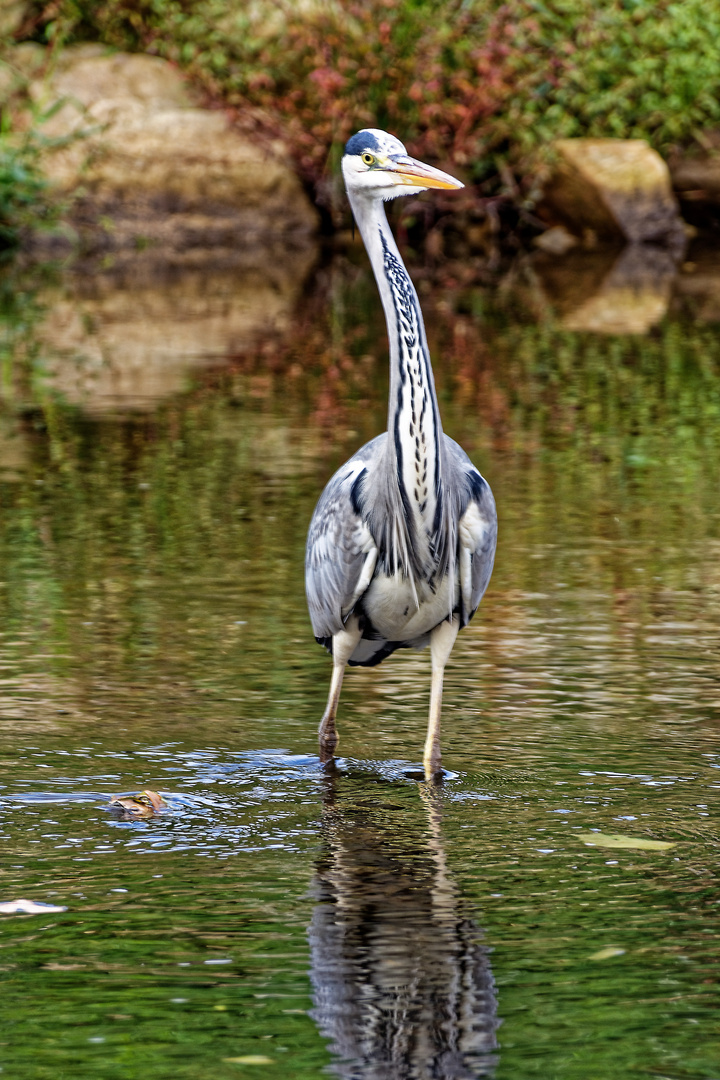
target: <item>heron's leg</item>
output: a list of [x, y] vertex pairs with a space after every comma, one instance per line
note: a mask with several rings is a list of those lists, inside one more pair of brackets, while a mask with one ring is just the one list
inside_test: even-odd
[[440, 723], [444, 670], [459, 630], [459, 619], [456, 615], [452, 620], [442, 622], [431, 633], [430, 642], [432, 673], [428, 730], [424, 753], [424, 767], [427, 781], [437, 780], [441, 774]]
[[335, 721], [346, 664], [362, 637], [362, 632], [356, 617], [351, 616], [343, 630], [333, 635], [333, 669], [327, 706], [319, 728], [319, 750], [321, 762], [327, 762], [332, 758], [339, 741], [335, 725]]

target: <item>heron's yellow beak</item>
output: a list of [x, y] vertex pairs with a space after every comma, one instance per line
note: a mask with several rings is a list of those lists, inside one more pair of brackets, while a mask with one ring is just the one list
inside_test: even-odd
[[448, 174], [410, 157], [399, 156], [397, 157], [389, 157], [383, 165], [384, 169], [395, 174], [399, 182], [405, 185], [420, 188], [451, 189], [464, 188], [464, 184]]

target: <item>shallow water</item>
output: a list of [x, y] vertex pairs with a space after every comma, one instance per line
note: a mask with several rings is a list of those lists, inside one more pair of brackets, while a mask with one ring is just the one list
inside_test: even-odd
[[[718, 325], [680, 297], [647, 333], [623, 336], [566, 329], [559, 314], [538, 306], [535, 268], [485, 292], [447, 272], [430, 281], [418, 268], [446, 430], [467, 448], [495, 490], [501, 526], [496, 573], [474, 624], [460, 636], [446, 676], [443, 749], [449, 779], [434, 793], [413, 777], [421, 758], [429, 686], [428, 655], [409, 653], [347, 676], [339, 720], [342, 755], [332, 775], [317, 764], [315, 734], [329, 679], [328, 658], [311, 640], [301, 574], [305, 532], [318, 493], [334, 467], [385, 424], [387, 382], [382, 322], [364, 264], [340, 260], [314, 270], [303, 296], [275, 281], [271, 328], [257, 319], [259, 285], [229, 271], [157, 283], [149, 318], [163, 327], [161, 360], [135, 396], [115, 343], [142, 339], [142, 274], [102, 279], [7, 277], [4, 295], [0, 429], [0, 823], [3, 839], [0, 903], [22, 898], [65, 910], [0, 916], [0, 966], [4, 975], [0, 1065], [10, 1077], [267, 1076], [563, 1078], [667, 1077], [680, 1080], [720, 1077], [718, 832], [720, 776], [719, 568], [720, 348]], [[168, 807], [148, 820], [124, 820], [108, 800], [147, 787], [161, 791]], [[183, 306], [181, 363], [169, 366], [174, 321], [161, 313]], [[237, 311], [251, 312], [239, 334]]]

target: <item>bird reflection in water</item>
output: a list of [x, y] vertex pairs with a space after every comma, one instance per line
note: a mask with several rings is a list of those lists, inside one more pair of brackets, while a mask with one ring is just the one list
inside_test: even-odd
[[328, 775], [323, 824], [325, 844], [314, 881], [315, 908], [309, 932], [314, 993], [313, 1017], [337, 1058], [331, 1070], [344, 1080], [459, 1080], [492, 1076], [496, 1062], [497, 1000], [488, 951], [448, 871], [441, 835], [442, 792], [422, 789], [424, 808], [385, 804], [374, 795], [353, 795], [353, 782], [348, 778]]

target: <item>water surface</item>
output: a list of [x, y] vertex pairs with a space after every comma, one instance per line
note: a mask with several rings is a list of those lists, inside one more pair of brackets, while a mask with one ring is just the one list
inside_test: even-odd
[[[4, 282], [0, 448], [0, 804], [3, 850], [0, 902], [24, 898], [66, 910], [0, 916], [0, 965], [4, 974], [0, 1066], [11, 1077], [262, 1076], [574, 1078], [720, 1077], [718, 830], [720, 747], [719, 611], [720, 340], [711, 309], [662, 277], [663, 304], [631, 333], [597, 333], [547, 302], [539, 266], [521, 267], [496, 290], [479, 288], [447, 266], [431, 278], [417, 268], [446, 431], [464, 445], [493, 487], [501, 520], [497, 567], [481, 610], [454, 650], [446, 678], [443, 749], [449, 780], [435, 793], [411, 777], [422, 756], [429, 686], [429, 656], [411, 652], [346, 678], [339, 719], [342, 757], [330, 777], [317, 764], [315, 734], [329, 679], [328, 656], [312, 641], [301, 579], [305, 533], [317, 496], [334, 467], [385, 425], [387, 380], [384, 332], [372, 282], [361, 260], [340, 258], [289, 284], [278, 273], [251, 285], [242, 273], [170, 275], [150, 287], [141, 272], [84, 280], [72, 275], [8, 274]], [[110, 796], [149, 787], [164, 794], [168, 809], [147, 820], [126, 820], [109, 808]], [[604, 846], [614, 834], [673, 847]], [[130, 342], [145, 342], [140, 384], [126, 365], [138, 362]]]

